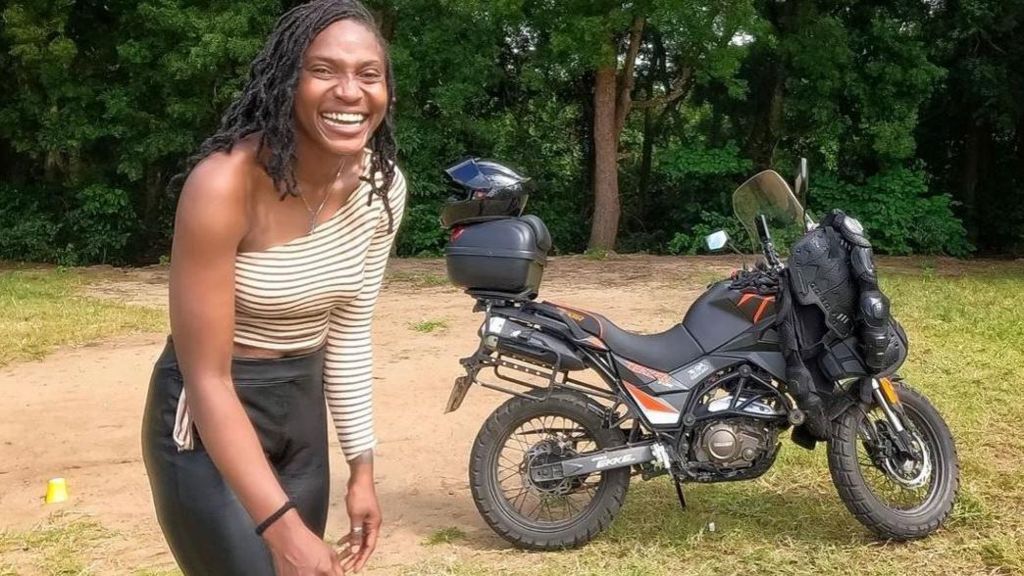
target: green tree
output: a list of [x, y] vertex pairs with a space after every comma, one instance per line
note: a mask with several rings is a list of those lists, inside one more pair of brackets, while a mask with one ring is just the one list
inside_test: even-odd
[[[45, 220], [58, 246], [40, 257], [70, 262], [123, 261], [156, 256], [165, 251], [174, 200], [164, 193], [168, 182], [206, 134], [215, 126], [221, 111], [240, 86], [247, 68], [280, 8], [277, 1], [263, 0], [252, 2], [211, 1], [199, 5], [178, 0], [100, 3], [65, 0], [50, 2], [9, 2], [3, 11], [6, 68], [18, 88], [0, 110], [0, 136], [19, 158], [8, 194], [36, 198], [32, 212]], [[18, 218], [17, 212], [8, 212], [4, 220]]]
[[[523, 34], [534, 39], [531, 46], [537, 55], [538, 65], [554, 69], [558, 75], [570, 78], [586, 78], [589, 84], [592, 143], [591, 167], [594, 207], [588, 246], [593, 249], [614, 249], [619, 229], [621, 210], [619, 179], [622, 137], [637, 100], [637, 79], [646, 69], [645, 96], [640, 107], [662, 111], [675, 107], [687, 95], [695, 77], [712, 76], [730, 68], [731, 61], [725, 56], [731, 41], [751, 20], [753, 12], [749, 3], [740, 1], [709, 4], [679, 0], [650, 0], [642, 2], [622, 2], [611, 0], [596, 2], [579, 0], [564, 2], [524, 2]], [[648, 163], [653, 145], [648, 141]]]
[[922, 140], [930, 143], [921, 153], [934, 175], [935, 182], [950, 192], [962, 205], [961, 213], [970, 238], [986, 251], [1010, 251], [1024, 254], [1024, 105], [1024, 37], [1020, 34], [1024, 19], [1024, 3], [992, 0], [961, 0], [934, 3], [925, 22], [925, 31], [930, 42], [932, 60], [947, 71], [944, 83], [927, 105], [918, 128]]

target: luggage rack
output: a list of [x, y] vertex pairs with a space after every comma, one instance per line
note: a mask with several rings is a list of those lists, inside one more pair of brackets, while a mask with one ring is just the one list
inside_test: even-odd
[[[560, 369], [561, 357], [557, 358], [554, 366], [549, 368], [511, 354], [498, 352], [493, 355], [482, 348], [472, 356], [459, 360], [467, 372], [467, 377], [474, 383], [486, 388], [516, 396], [534, 400], [546, 400], [555, 389], [566, 389], [615, 401], [617, 397], [610, 391], [570, 377], [567, 372]], [[525, 388], [525, 392], [481, 380], [478, 375], [480, 371], [488, 368], [492, 369], [495, 377], [500, 380]], [[503, 373], [502, 368], [509, 369], [547, 380], [546, 386], [524, 380], [508, 373]], [[529, 393], [544, 391], [542, 396]]]

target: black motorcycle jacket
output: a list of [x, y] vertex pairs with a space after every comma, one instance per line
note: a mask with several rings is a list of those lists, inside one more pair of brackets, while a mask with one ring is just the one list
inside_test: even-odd
[[860, 222], [837, 209], [822, 219], [819, 226], [806, 234], [793, 245], [784, 278], [780, 279], [778, 327], [787, 361], [787, 380], [791, 392], [808, 415], [808, 429], [815, 438], [824, 439], [829, 435], [820, 392], [830, 392], [836, 380], [858, 376], [883, 376], [893, 373], [906, 357], [906, 336], [890, 313], [889, 300], [879, 287], [871, 246]]

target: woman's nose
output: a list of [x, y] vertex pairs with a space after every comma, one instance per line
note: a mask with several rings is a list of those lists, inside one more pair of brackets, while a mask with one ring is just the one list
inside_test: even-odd
[[342, 100], [349, 101], [357, 100], [361, 97], [361, 92], [358, 81], [353, 77], [346, 75], [339, 78], [334, 87], [334, 93], [336, 97]]

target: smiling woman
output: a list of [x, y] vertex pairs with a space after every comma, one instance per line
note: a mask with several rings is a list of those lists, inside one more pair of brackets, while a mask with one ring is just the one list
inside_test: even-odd
[[[405, 205], [405, 180], [396, 165], [392, 121], [393, 85], [387, 49], [366, 9], [354, 0], [319, 0], [302, 5], [284, 14], [254, 63], [247, 86], [225, 114], [219, 131], [204, 142], [185, 174], [176, 217], [170, 281], [171, 336], [153, 371], [143, 425], [143, 451], [159, 522], [174, 556], [186, 575], [341, 575], [350, 568], [361, 569], [374, 549], [381, 521], [373, 480], [372, 366], [370, 324], [388, 255]], [[325, 399], [350, 466], [346, 503], [351, 528], [340, 556], [324, 542], [329, 488]]]

